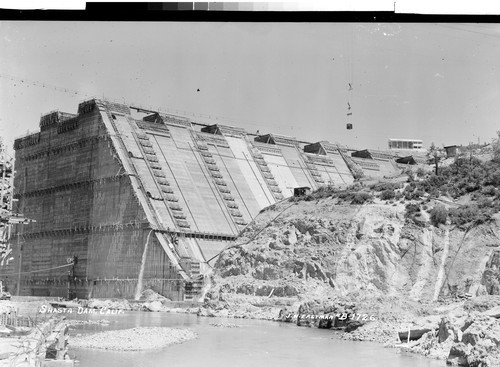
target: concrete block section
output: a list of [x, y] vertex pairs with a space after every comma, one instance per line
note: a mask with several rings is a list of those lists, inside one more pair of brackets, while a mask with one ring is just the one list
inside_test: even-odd
[[[248, 143], [243, 137], [239, 138], [235, 137], [225, 137], [234, 155], [235, 161], [242, 176], [244, 177], [244, 181], [251, 191], [254, 199], [260, 209], [273, 204], [275, 200], [257, 164], [254, 160], [251, 148]], [[258, 213], [252, 213], [253, 217]], [[252, 200], [249, 198], [245, 200]]]
[[[229, 214], [199, 151], [194, 146], [191, 135], [184, 135], [184, 129], [171, 127], [172, 134], [177, 140], [170, 139], [165, 137], [154, 137], [153, 142], [154, 148], [159, 150], [158, 157], [167, 179], [179, 199], [179, 204], [185, 209], [184, 214], [193, 220], [192, 230], [203, 232], [218, 232], [232, 234], [238, 233], [230, 218]], [[181, 146], [189, 148], [178, 149], [179, 141]], [[186, 142], [183, 138], [189, 139]], [[180, 129], [182, 134], [178, 134]]]

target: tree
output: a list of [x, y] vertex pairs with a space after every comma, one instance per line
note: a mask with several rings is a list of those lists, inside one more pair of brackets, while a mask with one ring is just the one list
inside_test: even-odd
[[500, 130], [498, 131], [497, 132], [497, 140], [492, 142], [493, 154], [493, 160], [497, 162], [500, 162]]
[[435, 173], [437, 176], [438, 172], [438, 168], [439, 162], [441, 158], [440, 153], [433, 141], [427, 153], [427, 160], [429, 161], [433, 161], [435, 165]]

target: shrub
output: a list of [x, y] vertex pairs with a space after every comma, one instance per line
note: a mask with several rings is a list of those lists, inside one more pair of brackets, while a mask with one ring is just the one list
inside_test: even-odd
[[413, 198], [416, 199], [417, 199], [424, 196], [425, 194], [424, 190], [418, 189], [413, 193]]
[[416, 187], [416, 184], [413, 182], [409, 184], [405, 187], [404, 191], [406, 192], [410, 192], [410, 193], [414, 191]]
[[369, 194], [365, 192], [359, 192], [355, 193], [351, 203], [354, 204], [363, 204], [367, 201], [372, 199], [372, 196]]
[[493, 196], [496, 194], [496, 190], [495, 187], [491, 186], [486, 186], [481, 189], [481, 193], [484, 195]]
[[[266, 207], [265, 207], [258, 213], [262, 213], [266, 211], [270, 211], [275, 210], [276, 206], [276, 204], [271, 204], [270, 206]], [[298, 200], [293, 200], [296, 198], [292, 197], [288, 200], [291, 201], [296, 201]]]
[[491, 211], [486, 208], [479, 208], [476, 204], [472, 204], [449, 210], [451, 211], [449, 213], [451, 223], [460, 226], [471, 223], [478, 224], [487, 222], [491, 220]]
[[445, 224], [448, 216], [448, 212], [444, 205], [440, 204], [439, 204], [433, 208], [430, 212], [430, 218], [432, 223], [436, 226], [440, 224]]
[[425, 175], [425, 170], [423, 168], [419, 167], [416, 171], [417, 178], [418, 177], [424, 177]]
[[483, 197], [478, 197], [476, 201], [476, 206], [477, 204], [478, 208], [484, 208], [491, 207], [492, 202], [489, 198], [482, 196]]
[[328, 185], [324, 186], [321, 186], [315, 191], [310, 194], [311, 197], [312, 195], [312, 199], [320, 199], [328, 197], [330, 197], [335, 194], [337, 190], [336, 189], [333, 185]]
[[439, 196], [440, 192], [440, 191], [436, 189], [433, 189], [429, 191], [430, 196], [437, 197]]
[[425, 220], [423, 216], [421, 216], [420, 204], [407, 204], [406, 207], [405, 218], [409, 221], [410, 221], [419, 226], [424, 227], [427, 225]]
[[446, 177], [445, 179], [444, 175], [437, 175], [433, 174], [427, 179], [427, 183], [430, 188], [438, 188], [444, 184], [446, 183]]
[[338, 198], [346, 201], [350, 201], [352, 200], [354, 196], [353, 193], [350, 192], [346, 190], [338, 193], [337, 196]]
[[387, 189], [383, 191], [382, 191], [380, 195], [380, 199], [383, 200], [390, 200], [394, 198], [395, 198], [395, 193], [393, 189]]
[[409, 216], [413, 214], [421, 212], [420, 211], [420, 206], [417, 204], [409, 204], [407, 205], [406, 206], [406, 216]]
[[318, 196], [318, 197], [313, 194], [308, 194], [310, 195], [306, 195], [302, 197], [304, 201], [313, 201], [317, 199], [318, 199], [322, 198]]
[[370, 189], [374, 191], [378, 191], [379, 192], [389, 190], [394, 190], [400, 188], [400, 184], [396, 183], [382, 182], [381, 183], [377, 183], [370, 186]]

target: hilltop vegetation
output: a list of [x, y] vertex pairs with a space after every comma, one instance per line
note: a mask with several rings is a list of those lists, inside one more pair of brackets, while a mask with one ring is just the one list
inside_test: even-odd
[[[302, 198], [291, 198], [290, 201], [308, 201], [326, 198], [335, 198], [339, 204], [345, 204], [360, 205], [374, 202], [378, 199], [389, 204], [406, 204], [406, 218], [422, 226], [422, 211], [426, 211], [430, 218], [433, 225], [445, 224], [448, 219], [453, 225], [462, 226], [484, 223], [491, 220], [492, 215], [500, 211], [500, 164], [496, 159], [485, 162], [475, 158], [470, 158], [458, 158], [449, 166], [440, 168], [437, 175], [433, 172], [426, 173], [421, 168], [412, 174], [408, 175], [406, 182], [379, 182], [368, 186], [361, 183], [356, 183], [344, 189], [340, 189], [332, 186], [326, 186]], [[439, 204], [439, 200], [443, 201], [448, 205]]]

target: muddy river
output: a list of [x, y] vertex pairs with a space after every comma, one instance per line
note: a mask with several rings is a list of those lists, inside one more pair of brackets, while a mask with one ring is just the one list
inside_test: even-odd
[[[130, 312], [120, 315], [109, 315], [104, 318], [110, 322], [109, 326], [93, 325], [77, 326], [71, 329], [71, 334], [84, 334], [107, 330], [126, 329], [136, 327], [159, 326], [188, 328], [198, 333], [198, 338], [183, 344], [172, 345], [160, 350], [144, 352], [119, 352], [76, 349], [70, 347], [70, 356], [79, 360], [79, 367], [141, 367], [174, 366], [233, 367], [237, 366], [248, 367], [300, 367], [331, 366], [354, 367], [441, 367], [446, 365], [444, 361], [429, 360], [421, 357], [399, 354], [397, 350], [384, 347], [375, 343], [345, 341], [339, 340], [335, 333], [329, 330], [299, 327], [289, 324], [255, 320], [237, 319], [205, 318], [187, 314]], [[77, 315], [73, 317], [84, 320], [103, 320], [103, 315]], [[239, 327], [221, 327], [214, 324], [235, 325]]]

